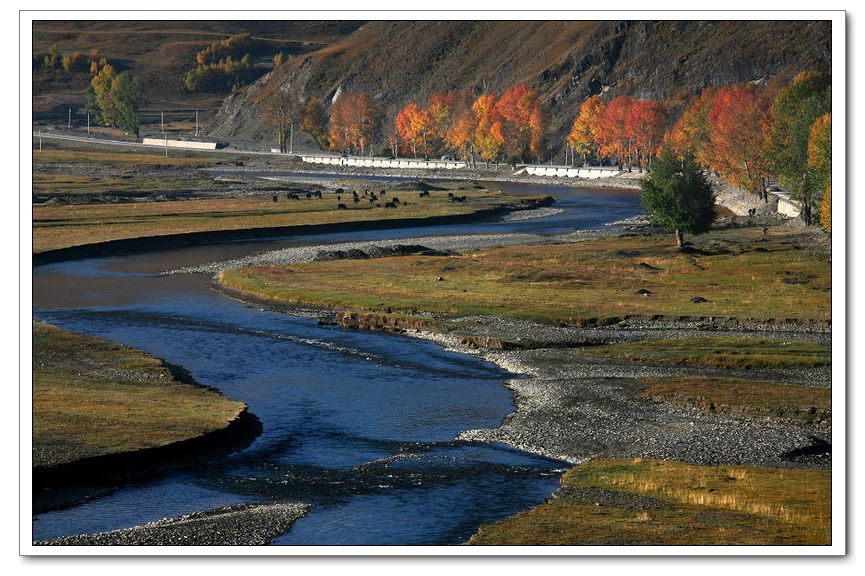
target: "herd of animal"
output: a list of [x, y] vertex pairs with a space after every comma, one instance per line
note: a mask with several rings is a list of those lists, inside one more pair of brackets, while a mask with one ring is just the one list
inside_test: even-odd
[[[355, 190], [349, 192], [341, 187], [335, 190], [337, 197], [337, 208], [340, 210], [348, 210], [347, 202], [343, 202], [343, 196], [345, 196], [347, 201], [350, 193], [353, 204], [358, 204], [363, 201], [373, 204], [377, 207], [382, 207], [390, 209], [396, 209], [399, 205], [407, 206], [409, 202], [401, 202], [398, 197], [391, 197], [385, 201], [383, 206], [381, 202], [382, 198], [387, 195], [386, 190], [380, 190], [377, 195], [375, 191], [364, 190], [362, 194]], [[285, 193], [286, 200], [290, 200], [299, 201], [303, 197], [308, 200], [315, 198], [322, 199], [322, 191], [314, 191], [303, 194], [291, 193]], [[448, 196], [449, 201], [454, 202], [467, 202], [467, 196], [456, 196], [449, 191]], [[419, 191], [419, 198], [430, 197], [429, 191]], [[279, 202], [279, 195], [272, 195], [272, 202]]]

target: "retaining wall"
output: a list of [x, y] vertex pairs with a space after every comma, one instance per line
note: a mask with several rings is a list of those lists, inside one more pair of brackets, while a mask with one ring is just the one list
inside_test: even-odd
[[189, 141], [154, 138], [144, 138], [141, 142], [145, 145], [162, 146], [172, 148], [198, 149], [207, 150], [215, 150], [217, 147], [217, 143], [213, 142]]
[[317, 155], [301, 155], [303, 162], [341, 166], [387, 168], [422, 169], [450, 169], [465, 168], [467, 163], [459, 161], [381, 158], [373, 157], [352, 157]]
[[525, 165], [521, 171], [527, 174], [541, 176], [564, 177], [577, 177], [591, 179], [617, 176], [622, 173], [618, 168], [604, 167], [581, 167], [538, 165]]
[[801, 212], [801, 205], [796, 201], [790, 199], [788, 195], [783, 193], [770, 193], [778, 198], [777, 212], [791, 218], [798, 218]]

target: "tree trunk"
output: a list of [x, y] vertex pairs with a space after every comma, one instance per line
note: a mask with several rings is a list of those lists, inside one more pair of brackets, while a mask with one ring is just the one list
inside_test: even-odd
[[678, 248], [682, 248], [684, 243], [684, 238], [683, 234], [680, 229], [677, 228], [675, 231], [676, 242]]

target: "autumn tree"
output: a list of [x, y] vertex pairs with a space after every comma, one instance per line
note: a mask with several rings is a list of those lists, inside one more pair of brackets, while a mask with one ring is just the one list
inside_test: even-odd
[[765, 185], [767, 170], [763, 157], [763, 150], [769, 118], [769, 103], [765, 97], [765, 93], [760, 91], [752, 84], [737, 84], [716, 89], [709, 113], [709, 129], [715, 169], [732, 184], [757, 194], [766, 200]]
[[669, 146], [664, 146], [654, 164], [650, 174], [641, 179], [641, 202], [646, 211], [651, 215], [654, 222], [669, 230], [674, 231], [677, 246], [681, 248], [684, 243], [684, 233], [701, 234], [709, 230], [714, 218], [714, 204], [715, 198], [710, 184], [699, 166], [690, 152], [681, 157], [677, 157]]
[[668, 141], [671, 147], [675, 153], [682, 155], [690, 151], [694, 155], [696, 162], [705, 167], [713, 167], [714, 153], [712, 149], [709, 116], [715, 96], [715, 90], [707, 87], [682, 114], [671, 130]]
[[469, 107], [461, 111], [454, 119], [444, 139], [450, 147], [457, 152], [459, 156], [467, 162], [474, 162], [475, 147], [474, 144], [474, 137], [477, 126], [477, 119], [474, 113]]
[[629, 129], [629, 121], [635, 100], [628, 96], [620, 95], [609, 102], [598, 124], [597, 138], [601, 155], [615, 158], [618, 165], [625, 166], [630, 171], [633, 165], [634, 135]]
[[411, 146], [413, 155], [417, 158], [417, 150], [420, 145], [425, 157], [429, 158], [429, 143], [435, 132], [434, 120], [429, 110], [422, 108], [414, 102], [410, 103], [397, 114], [396, 121], [396, 130], [401, 140]]
[[365, 92], [358, 93], [342, 93], [338, 96], [333, 104], [330, 117], [329, 138], [329, 145], [331, 149], [336, 151], [357, 153], [362, 155], [366, 153], [372, 143], [377, 122], [376, 112], [371, 99]]
[[329, 147], [328, 138], [328, 117], [321, 102], [318, 98], [312, 97], [304, 104], [300, 125], [301, 130], [310, 135], [320, 148], [324, 150]]
[[801, 205], [801, 216], [806, 224], [812, 224], [812, 211], [819, 205], [820, 193], [813, 171], [809, 169], [807, 150], [811, 127], [817, 118], [831, 110], [831, 79], [828, 75], [815, 72], [802, 72], [795, 77], [790, 84], [780, 90], [771, 107], [772, 117], [765, 152], [770, 167], [778, 176], [782, 184]]
[[504, 126], [496, 104], [496, 95], [486, 93], [479, 96], [472, 105], [472, 111], [475, 117], [474, 134], [472, 138], [472, 145], [481, 158], [488, 163], [497, 160], [504, 146], [505, 140]]
[[539, 97], [536, 91], [521, 83], [508, 88], [494, 103], [495, 112], [500, 123], [503, 140], [503, 150], [512, 157], [519, 158], [521, 162], [526, 158], [534, 157], [540, 160], [543, 156], [543, 146], [544, 120]]
[[90, 87], [88, 90], [88, 102], [87, 106], [97, 113], [97, 122], [106, 126], [112, 126], [116, 125], [116, 117], [114, 104], [112, 100], [111, 88], [113, 82], [117, 75], [113, 67], [109, 64], [105, 64], [95, 76], [91, 80]]
[[606, 104], [599, 96], [595, 95], [582, 102], [578, 116], [575, 120], [567, 140], [573, 150], [583, 156], [583, 164], [585, 165], [589, 156], [597, 156], [598, 148], [598, 131], [599, 121], [605, 110]]
[[812, 172], [815, 184], [822, 193], [819, 218], [821, 226], [827, 231], [831, 233], [831, 113], [826, 113], [816, 119], [811, 128], [808, 144], [808, 165]]
[[633, 152], [641, 170], [649, 167], [656, 152], [663, 138], [667, 120], [667, 110], [660, 101], [647, 99], [632, 102], [627, 118], [627, 130], [633, 143]]

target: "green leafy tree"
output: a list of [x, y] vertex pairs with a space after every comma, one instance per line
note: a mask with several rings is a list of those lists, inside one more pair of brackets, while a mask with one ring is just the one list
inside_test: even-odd
[[654, 222], [667, 229], [675, 232], [677, 247], [683, 247], [685, 233], [698, 235], [708, 231], [713, 221], [715, 197], [710, 184], [690, 152], [680, 159], [671, 150], [669, 146], [665, 146], [654, 163], [652, 172], [640, 182], [642, 190], [641, 199], [642, 205], [652, 217]]
[[139, 110], [144, 101], [142, 84], [138, 78], [133, 76], [128, 72], [123, 72], [113, 79], [111, 87], [111, 98], [114, 110], [116, 125], [128, 133], [133, 133], [137, 135], [140, 127]]
[[815, 72], [802, 72], [796, 76], [789, 85], [780, 90], [772, 106], [772, 119], [767, 140], [765, 154], [770, 167], [778, 176], [783, 185], [802, 206], [802, 218], [807, 225], [812, 223], [812, 211], [819, 205], [821, 194], [818, 176], [809, 168], [807, 150], [811, 127], [817, 118], [831, 110], [831, 76]]

